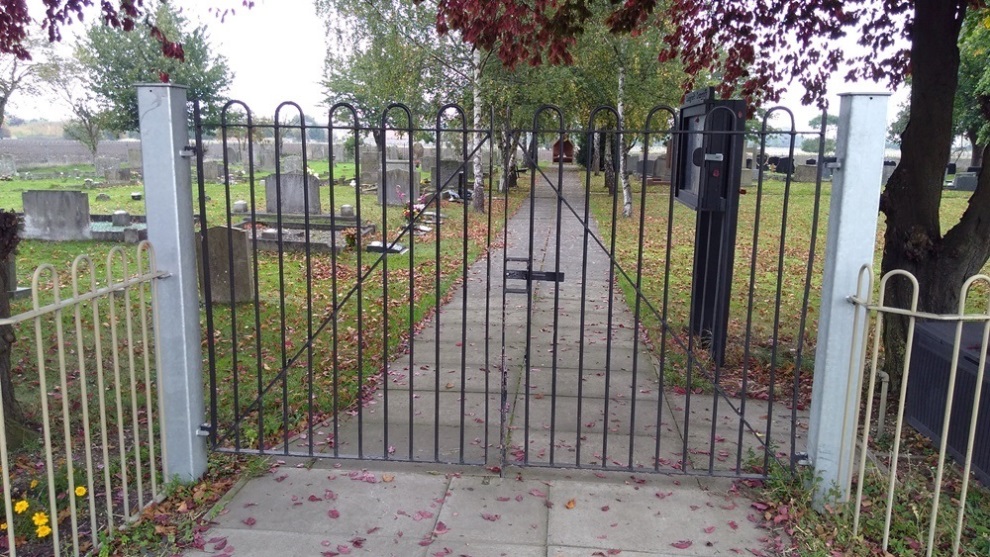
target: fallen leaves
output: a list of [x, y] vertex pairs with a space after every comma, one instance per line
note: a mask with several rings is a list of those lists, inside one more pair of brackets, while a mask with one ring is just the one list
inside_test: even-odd
[[565, 508], [569, 510], [575, 508], [576, 506], [576, 500], [572, 498], [572, 499], [568, 500], [566, 504], [565, 503]]
[[680, 549], [686, 549], [692, 546], [693, 542], [690, 540], [682, 540], [669, 544], [673, 547]]

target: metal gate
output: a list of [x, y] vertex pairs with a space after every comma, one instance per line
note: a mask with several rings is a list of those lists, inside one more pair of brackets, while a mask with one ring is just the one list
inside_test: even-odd
[[[497, 135], [493, 113], [486, 129], [473, 129], [460, 106], [445, 105], [425, 128], [404, 105], [390, 105], [376, 125], [362, 125], [352, 105], [335, 104], [318, 124], [291, 102], [279, 106], [271, 123], [259, 122], [241, 102], [227, 104], [216, 127], [196, 121], [203, 298], [209, 363], [211, 444], [218, 451], [483, 465], [497, 471], [513, 465], [762, 477], [772, 461], [793, 467], [804, 429], [803, 402], [810, 393], [807, 318], [813, 282], [824, 164], [794, 169], [795, 140], [815, 136], [823, 147], [826, 128], [809, 132], [771, 130], [769, 118], [789, 111], [770, 110], [759, 129], [720, 132], [682, 127], [674, 108], [654, 108], [641, 131], [618, 130], [619, 115], [609, 107], [595, 110], [587, 128], [569, 131], [564, 111], [552, 106], [532, 110], [532, 126]], [[755, 144], [732, 172], [752, 177], [741, 189], [737, 243], [713, 242], [696, 249], [693, 234], [705, 217], [675, 201], [677, 149], [667, 148], [689, 133], [709, 138], [736, 134]], [[694, 322], [706, 297], [692, 293], [699, 260], [716, 251], [734, 254], [732, 279], [723, 287], [727, 297], [723, 354]], [[606, 190], [600, 177], [573, 164], [572, 139], [589, 168], [602, 157], [618, 177], [618, 186]], [[769, 167], [768, 141], [783, 139], [788, 167]], [[519, 185], [500, 190], [495, 167], [506, 167]], [[484, 158], [479, 186], [472, 183], [475, 154]], [[365, 136], [382, 139], [383, 148], [362, 144]], [[630, 188], [623, 189], [621, 176], [628, 167]], [[620, 146], [634, 144], [627, 158]]]

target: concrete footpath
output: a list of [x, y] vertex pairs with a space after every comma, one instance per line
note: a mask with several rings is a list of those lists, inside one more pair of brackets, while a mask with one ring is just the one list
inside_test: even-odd
[[[538, 177], [534, 207], [528, 199], [508, 224], [506, 248], [471, 266], [465, 286], [413, 338], [411, 354], [394, 357], [380, 390], [359, 410], [315, 431], [315, 450], [362, 456], [360, 460], [307, 459], [278, 461], [269, 474], [240, 483], [221, 504], [213, 528], [204, 534], [206, 549], [185, 555], [231, 554], [242, 556], [308, 555], [573, 557], [764, 554], [767, 532], [758, 526], [760, 516], [730, 479], [684, 475], [730, 473], [737, 455], [761, 448], [748, 426], [757, 423], [775, 445], [784, 446], [790, 433], [790, 411], [750, 399], [739, 413], [735, 402], [714, 397], [662, 391], [656, 361], [635, 337], [635, 319], [610, 276], [608, 255], [599, 247], [584, 250], [584, 226], [573, 214], [584, 215], [584, 186], [578, 171], [565, 171], [560, 189], [573, 210], [557, 205], [555, 190]], [[502, 258], [530, 258], [533, 271], [564, 272], [564, 282], [533, 282], [532, 296], [510, 292], [526, 282], [509, 280], [503, 313]], [[310, 440], [297, 438], [292, 448], [303, 452]], [[576, 468], [626, 468], [622, 471], [580, 470]], [[457, 466], [426, 463], [432, 460], [463, 463]], [[420, 462], [402, 464], [384, 461], [393, 458]], [[506, 439], [506, 461], [499, 444]], [[669, 470], [672, 476], [649, 472]], [[750, 423], [743, 429], [740, 414]]]

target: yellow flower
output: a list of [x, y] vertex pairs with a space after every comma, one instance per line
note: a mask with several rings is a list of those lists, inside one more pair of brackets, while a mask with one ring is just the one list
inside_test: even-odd
[[35, 526], [43, 526], [49, 523], [49, 518], [45, 512], [38, 512], [33, 515], [32, 520]]
[[20, 514], [27, 510], [30, 504], [25, 500], [23, 499], [15, 503], [14, 507], [14, 511], [18, 514]]
[[6, 522], [2, 523], [0, 523], [0, 531], [6, 531], [8, 527]]
[[87, 491], [86, 487], [82, 486], [77, 486], [79, 487], [76, 487], [74, 492], [78, 497], [82, 497], [86, 495]]
[[50, 527], [46, 525], [42, 525], [37, 527], [36, 533], [38, 538], [42, 538], [48, 536], [52, 531]]
[[33, 479], [30, 484], [30, 488], [33, 489], [37, 487], [39, 483], [40, 482], [36, 479]]

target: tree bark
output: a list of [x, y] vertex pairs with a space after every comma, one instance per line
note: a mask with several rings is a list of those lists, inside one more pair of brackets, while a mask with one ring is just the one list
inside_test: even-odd
[[617, 186], [616, 165], [615, 157], [619, 155], [620, 159], [622, 154], [616, 153], [617, 149], [615, 143], [614, 137], [608, 137], [614, 134], [608, 134], [604, 150], [605, 187], [610, 194], [614, 194]]
[[976, 167], [982, 167], [984, 158], [984, 151], [987, 146], [979, 144], [980, 143], [972, 142], [971, 161], [971, 166]]
[[[954, 96], [957, 86], [959, 59], [957, 40], [966, 7], [966, 0], [916, 0], [914, 21], [926, 23], [914, 27], [911, 55], [913, 71], [910, 106], [910, 120], [902, 136], [900, 162], [887, 184], [881, 199], [881, 210], [886, 216], [882, 273], [897, 269], [909, 270], [918, 278], [920, 292], [920, 310], [942, 313], [956, 310], [960, 287], [966, 278], [980, 269], [990, 255], [990, 173], [982, 172], [968, 208], [959, 222], [943, 238], [939, 216], [944, 170], [949, 158], [953, 139], [952, 106], [941, 101]], [[886, 315], [884, 332], [885, 366], [896, 386], [900, 379], [908, 320]], [[910, 306], [912, 291], [906, 280], [892, 280], [886, 292], [885, 305], [906, 308]]]
[[618, 174], [622, 184], [623, 204], [623, 208], [622, 215], [627, 218], [632, 216], [632, 197], [631, 186], [626, 166], [626, 153], [624, 137], [622, 133], [625, 127], [624, 114], [625, 110], [624, 103], [625, 79], [625, 65], [620, 61], [619, 71], [618, 75], [617, 108], [619, 135], [618, 143], [619, 147]]
[[[484, 135], [480, 132], [482, 125], [481, 69], [480, 51], [475, 49], [473, 61], [474, 78], [472, 86], [473, 90], [473, 123], [475, 131], [476, 145], [480, 145], [484, 140]], [[485, 212], [485, 192], [481, 149], [479, 148], [473, 159], [473, 165], [474, 187], [472, 195], [473, 207], [478, 212]]]

